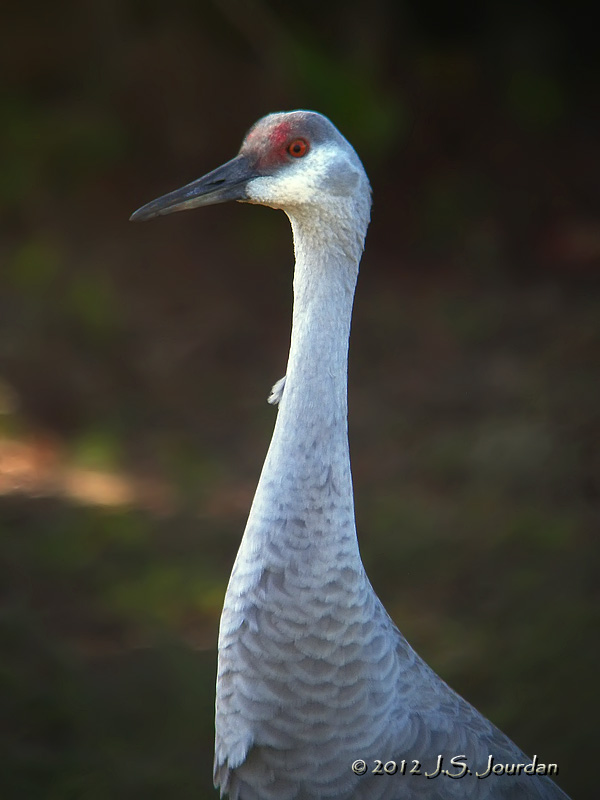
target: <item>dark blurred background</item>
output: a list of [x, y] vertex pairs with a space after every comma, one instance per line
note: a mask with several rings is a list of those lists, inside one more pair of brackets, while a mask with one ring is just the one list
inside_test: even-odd
[[0, 153], [0, 554], [1, 584], [0, 797], [4, 800], [117, 800], [214, 797], [211, 780], [216, 636], [223, 595], [276, 414], [265, 402], [271, 384], [284, 374], [289, 332], [293, 251], [285, 215], [254, 206], [220, 206], [133, 226], [126, 220], [136, 207], [233, 157], [248, 126], [268, 111], [306, 107], [326, 113], [358, 150], [372, 181], [375, 206], [356, 299], [350, 366], [350, 430], [360, 543], [371, 581], [404, 634], [440, 675], [533, 755], [560, 766], [559, 782], [575, 797], [594, 797], [597, 732], [598, 609], [600, 266], [597, 33], [582, 7], [553, 2], [336, 2], [67, 0], [3, 7], [1, 28]]

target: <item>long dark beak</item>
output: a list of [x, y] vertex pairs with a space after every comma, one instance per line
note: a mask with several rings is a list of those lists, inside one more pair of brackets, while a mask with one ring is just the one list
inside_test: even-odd
[[246, 199], [245, 189], [248, 181], [259, 176], [247, 157], [243, 155], [238, 155], [233, 159], [204, 176], [183, 187], [158, 198], [143, 206], [132, 214], [130, 221], [144, 221], [157, 216], [197, 207], [225, 202], [231, 200], [242, 200]]

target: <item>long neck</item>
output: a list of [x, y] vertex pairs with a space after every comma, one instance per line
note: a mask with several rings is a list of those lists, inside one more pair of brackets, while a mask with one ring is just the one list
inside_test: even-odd
[[353, 299], [363, 238], [339, 232], [327, 221], [291, 215], [296, 257], [292, 333], [286, 380], [273, 436], [252, 507], [241, 552], [249, 548], [248, 557], [266, 561], [275, 553], [288, 548], [300, 543], [304, 549], [312, 544], [314, 556], [327, 558], [329, 551], [346, 564], [361, 568], [356, 538], [347, 428], [347, 375], [348, 347]]
[[311, 504], [304, 487], [308, 484], [314, 488], [330, 482], [338, 495], [352, 502], [347, 430], [347, 382], [348, 348], [353, 299], [358, 269], [357, 261], [349, 258], [330, 242], [319, 241], [312, 230], [306, 230], [300, 221], [292, 220], [296, 255], [296, 266], [294, 278], [294, 304], [291, 341], [285, 384], [267, 464], [279, 470], [284, 464], [294, 478], [289, 499], [308, 509]]

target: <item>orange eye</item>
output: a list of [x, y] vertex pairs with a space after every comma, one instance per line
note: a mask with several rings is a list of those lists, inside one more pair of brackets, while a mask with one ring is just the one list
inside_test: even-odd
[[308, 151], [308, 143], [303, 139], [296, 139], [288, 146], [287, 151], [290, 155], [296, 158], [300, 158], [304, 156]]

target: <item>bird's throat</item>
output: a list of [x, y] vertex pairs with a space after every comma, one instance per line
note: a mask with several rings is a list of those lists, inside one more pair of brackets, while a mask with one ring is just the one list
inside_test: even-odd
[[336, 545], [332, 540], [340, 534], [347, 538], [352, 549], [356, 548], [353, 496], [347, 430], [347, 382], [348, 346], [354, 291], [358, 269], [358, 257], [349, 257], [340, 244], [331, 238], [314, 242], [314, 230], [310, 242], [305, 229], [293, 222], [296, 259], [292, 331], [286, 381], [273, 436], [257, 489], [244, 538], [255, 542], [276, 537], [282, 544], [282, 524], [293, 537], [304, 531], [316, 541], [315, 530], [322, 545]]

